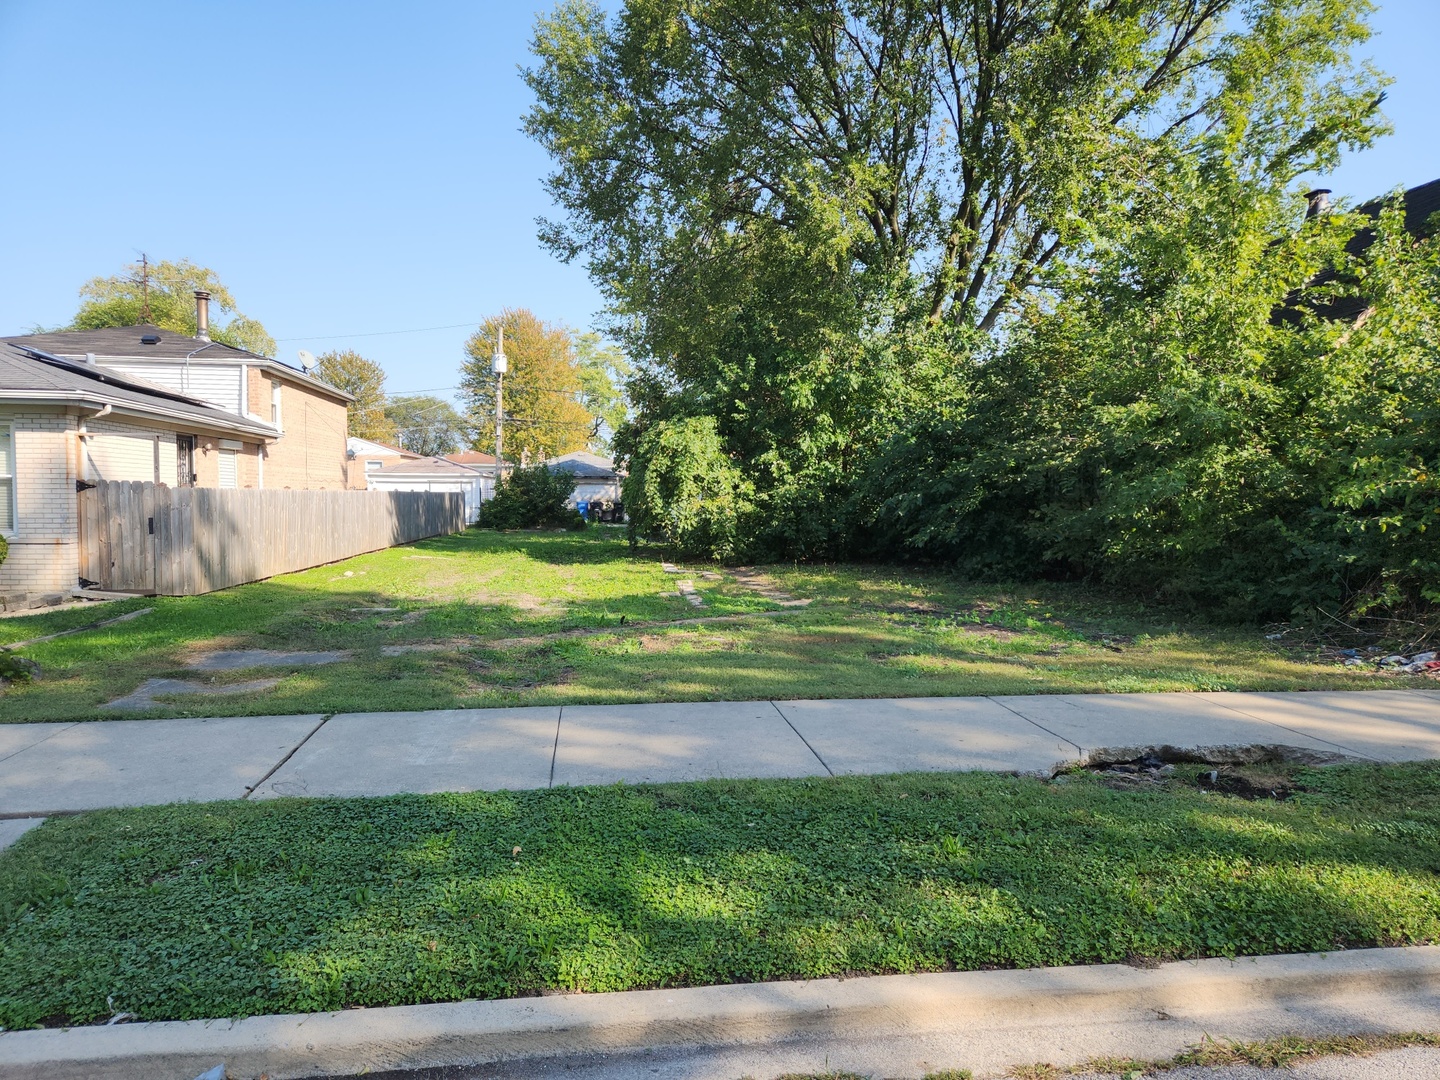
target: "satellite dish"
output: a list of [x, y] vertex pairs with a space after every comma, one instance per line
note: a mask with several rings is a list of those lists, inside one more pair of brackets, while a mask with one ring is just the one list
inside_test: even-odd
[[303, 369], [308, 372], [316, 368], [317, 362], [315, 357], [311, 352], [301, 349], [298, 353], [298, 357]]

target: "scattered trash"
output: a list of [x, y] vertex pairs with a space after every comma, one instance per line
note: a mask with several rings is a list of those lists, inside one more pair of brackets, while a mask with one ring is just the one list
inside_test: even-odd
[[227, 1080], [225, 1065], [222, 1063], [193, 1078], [195, 1080]]
[[1435, 651], [1427, 651], [1411, 656], [1410, 663], [1426, 663], [1435, 661], [1440, 658], [1440, 654]]
[[1283, 639], [1285, 633], [1274, 633], [1265, 635], [1267, 641], [1277, 641]]

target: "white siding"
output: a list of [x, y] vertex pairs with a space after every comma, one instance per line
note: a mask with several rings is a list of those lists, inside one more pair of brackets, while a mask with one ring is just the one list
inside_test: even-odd
[[133, 481], [153, 481], [155, 477], [154, 461], [155, 453], [155, 442], [153, 438], [136, 433], [102, 433], [92, 435], [83, 441], [87, 478], [92, 480]]
[[187, 367], [183, 362], [145, 362], [122, 360], [102, 360], [101, 364], [122, 373], [199, 399], [229, 412], [244, 415], [242, 396], [242, 364], [192, 364]]
[[387, 477], [382, 474], [370, 473], [366, 476], [369, 490], [390, 491], [416, 491], [459, 492], [464, 494], [466, 520], [467, 524], [473, 524], [479, 517], [480, 506], [485, 496], [484, 485], [480, 477], [462, 478], [431, 479], [411, 477]]

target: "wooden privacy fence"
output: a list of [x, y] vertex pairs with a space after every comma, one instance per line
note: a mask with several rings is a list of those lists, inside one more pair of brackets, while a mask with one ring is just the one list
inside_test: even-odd
[[164, 595], [195, 595], [332, 562], [419, 539], [461, 531], [465, 526], [464, 494], [449, 492], [411, 492], [174, 488], [149, 482], [101, 482], [79, 493], [81, 575], [101, 588], [122, 591], [152, 591]]

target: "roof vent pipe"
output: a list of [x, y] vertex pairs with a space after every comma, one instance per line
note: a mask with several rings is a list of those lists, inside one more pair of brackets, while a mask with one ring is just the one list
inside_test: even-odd
[[1328, 213], [1331, 208], [1329, 197], [1332, 189], [1316, 189], [1306, 193], [1304, 197], [1307, 201], [1306, 220]]
[[210, 342], [208, 311], [210, 293], [205, 290], [195, 290], [194, 295], [196, 302], [196, 317], [197, 327], [195, 336], [197, 340]]
[[84, 356], [84, 363], [89, 366], [96, 366], [96, 355], [92, 352], [87, 352]]

